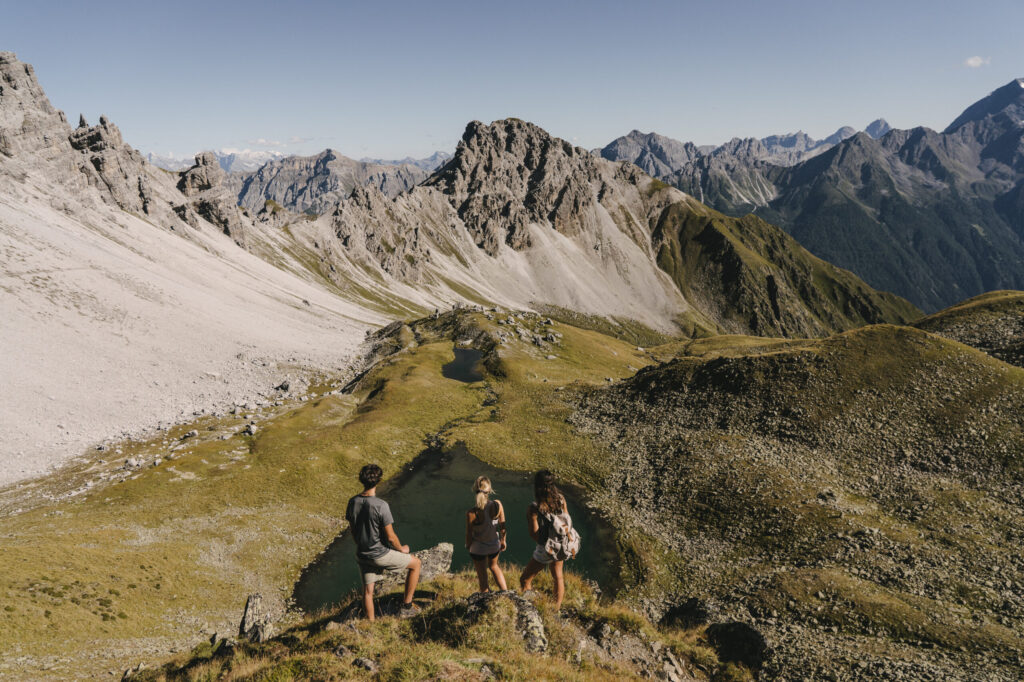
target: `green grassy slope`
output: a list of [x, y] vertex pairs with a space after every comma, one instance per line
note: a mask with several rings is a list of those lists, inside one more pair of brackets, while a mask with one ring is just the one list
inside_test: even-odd
[[[865, 675], [922, 677], [975, 668], [999, 680], [1023, 661], [1024, 565], [1015, 549], [1023, 539], [1024, 371], [956, 342], [910, 328], [879, 324], [818, 340], [716, 336], [639, 348], [634, 339], [666, 340], [629, 326], [622, 340], [527, 313], [460, 313], [392, 327], [380, 341], [382, 360], [345, 395], [333, 394], [269, 409], [257, 418], [256, 436], [237, 435], [245, 419], [206, 420], [170, 454], [162, 440], [135, 444], [34, 484], [0, 492], [0, 546], [6, 569], [0, 577], [0, 656], [4, 675], [67, 678], [113, 669], [194, 643], [201, 632], [234, 630], [246, 593], [287, 596], [300, 570], [340, 530], [343, 501], [356, 490], [355, 473], [364, 462], [377, 461], [392, 475], [426, 448], [465, 443], [472, 454], [495, 466], [524, 470], [548, 467], [581, 488], [615, 529], [620, 603], [656, 618], [695, 597], [712, 618], [751, 621], [777, 649], [770, 670], [788, 676], [823, 676], [864, 659]], [[372, 637], [416, 647], [432, 667], [469, 653], [462, 646], [420, 641], [396, 625], [382, 625], [361, 647], [384, 647]], [[485, 352], [485, 380], [469, 384], [443, 378], [440, 367], [453, 358], [452, 345], [467, 343]], [[537, 664], [504, 650], [492, 656], [528, 676]], [[143, 455], [146, 468], [120, 472], [123, 457]], [[571, 660], [564, 677], [586, 674], [586, 667]], [[255, 650], [254, 678], [269, 662]], [[289, 645], [282, 655], [307, 655]]]
[[816, 258], [781, 230], [753, 216], [731, 218], [691, 200], [670, 204], [658, 216], [653, 235], [659, 266], [673, 278], [687, 299], [707, 314], [726, 332], [736, 333], [748, 331], [761, 336], [820, 336], [872, 323], [905, 323], [919, 316], [919, 311], [908, 302], [894, 295], [874, 290], [853, 274]]

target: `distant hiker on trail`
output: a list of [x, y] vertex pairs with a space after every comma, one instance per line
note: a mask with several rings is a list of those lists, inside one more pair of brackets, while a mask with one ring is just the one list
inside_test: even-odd
[[520, 582], [523, 592], [531, 589], [533, 578], [547, 566], [553, 576], [555, 608], [560, 608], [564, 595], [563, 562], [568, 559], [575, 558], [580, 548], [580, 536], [572, 525], [565, 498], [555, 484], [554, 474], [547, 470], [541, 470], [535, 475], [534, 486], [535, 501], [529, 506], [527, 514], [529, 533], [537, 545], [528, 564], [521, 575]]
[[499, 554], [507, 548], [505, 518], [503, 506], [499, 500], [489, 500], [490, 495], [494, 493], [490, 480], [486, 477], [481, 476], [476, 479], [473, 489], [476, 496], [475, 506], [466, 512], [466, 545], [475, 567], [481, 592], [489, 592], [488, 569], [492, 573], [498, 586], [502, 591], [507, 590], [506, 580], [498, 563]]
[[409, 547], [402, 544], [393, 529], [393, 518], [388, 503], [376, 496], [376, 487], [383, 475], [382, 469], [374, 464], [368, 464], [360, 470], [359, 479], [364, 488], [363, 492], [352, 497], [347, 504], [346, 517], [357, 546], [356, 556], [364, 584], [363, 598], [366, 615], [371, 622], [375, 619], [374, 598], [375, 583], [384, 578], [384, 572], [391, 571], [407, 570], [402, 616], [416, 615], [418, 608], [411, 602], [419, 579], [421, 564], [420, 560], [409, 553]]

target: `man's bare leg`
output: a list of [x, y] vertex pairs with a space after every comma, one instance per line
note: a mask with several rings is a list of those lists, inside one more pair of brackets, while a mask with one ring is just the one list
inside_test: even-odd
[[364, 585], [363, 598], [364, 607], [367, 618], [370, 622], [375, 620], [374, 602], [373, 598], [374, 596], [375, 583], [372, 583]]
[[415, 590], [419, 580], [421, 565], [421, 560], [413, 555], [408, 566], [408, 572], [406, 582], [404, 603], [408, 605], [412, 603]]

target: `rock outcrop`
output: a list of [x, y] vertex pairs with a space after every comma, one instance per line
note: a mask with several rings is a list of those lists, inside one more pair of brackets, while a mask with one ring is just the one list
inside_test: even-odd
[[175, 210], [181, 218], [196, 227], [196, 216], [218, 227], [226, 234], [234, 239], [236, 243], [245, 248], [250, 246], [248, 238], [252, 231], [252, 227], [235, 204], [232, 195], [226, 183], [227, 175], [221, 167], [215, 154], [209, 151], [196, 155], [194, 166], [181, 173], [177, 186], [181, 193], [190, 200], [177, 206]]
[[[449, 543], [441, 543], [433, 547], [413, 553], [421, 561], [420, 582], [425, 583], [439, 576], [450, 572], [452, 560], [454, 555], [454, 546]], [[378, 589], [387, 589], [405, 582], [406, 570], [386, 573], [384, 579], [378, 582]]]
[[18, 61], [13, 52], [0, 52], [0, 153], [8, 157], [30, 155], [49, 161], [66, 153], [69, 149], [68, 134], [70, 130], [66, 116], [51, 105], [37, 80], [32, 66]]
[[270, 639], [273, 634], [273, 625], [268, 614], [264, 608], [262, 595], [258, 593], [250, 594], [247, 599], [242, 619], [240, 623], [238, 637], [256, 643], [261, 643]]
[[514, 591], [500, 591], [498, 592], [479, 592], [472, 595], [466, 600], [466, 616], [467, 625], [472, 626], [492, 608], [495, 602], [502, 600], [507, 600], [512, 603], [516, 611], [515, 627], [518, 635], [522, 637], [526, 651], [533, 653], [544, 653], [548, 646], [548, 640], [543, 621], [537, 608], [528, 600]]

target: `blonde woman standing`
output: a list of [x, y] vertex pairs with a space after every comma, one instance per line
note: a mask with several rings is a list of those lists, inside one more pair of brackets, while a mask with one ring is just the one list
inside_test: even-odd
[[508, 589], [505, 578], [498, 564], [498, 555], [507, 548], [505, 518], [503, 506], [499, 500], [491, 500], [490, 496], [494, 493], [490, 481], [487, 477], [479, 476], [474, 483], [475, 505], [466, 513], [466, 545], [475, 567], [481, 592], [489, 592], [488, 569], [493, 575], [498, 587], [503, 591]]

